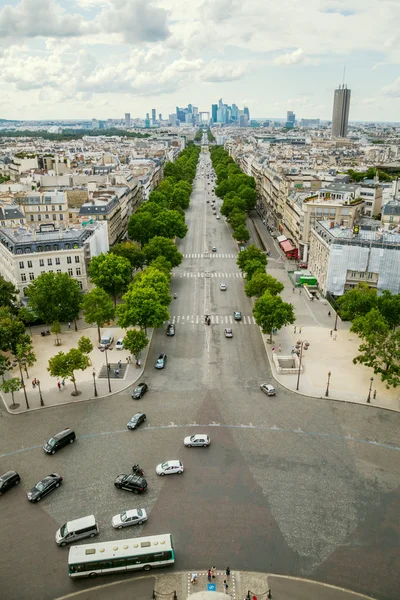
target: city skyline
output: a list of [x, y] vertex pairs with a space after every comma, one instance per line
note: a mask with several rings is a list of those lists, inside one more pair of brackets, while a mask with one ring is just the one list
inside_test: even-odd
[[377, 5], [370, 0], [353, 0], [346, 4], [340, 0], [312, 0], [304, 11], [299, 11], [295, 0], [288, 0], [284, 7], [264, 4], [261, 0], [250, 0], [244, 8], [237, 0], [193, 0], [191, 16], [187, 18], [182, 0], [128, 0], [123, 4], [116, 0], [45, 0], [38, 5], [34, 0], [6, 1], [0, 10], [0, 118], [36, 120], [45, 119], [85, 119], [123, 116], [128, 111], [135, 117], [143, 117], [154, 108], [165, 116], [188, 100], [196, 104], [200, 111], [208, 111], [221, 97], [240, 106], [247, 106], [254, 117], [281, 116], [292, 110], [298, 118], [332, 119], [332, 94], [346, 64], [346, 78], [352, 89], [351, 121], [393, 121], [399, 120], [400, 79], [398, 75], [399, 43], [392, 26], [400, 14], [400, 7], [386, 0]]

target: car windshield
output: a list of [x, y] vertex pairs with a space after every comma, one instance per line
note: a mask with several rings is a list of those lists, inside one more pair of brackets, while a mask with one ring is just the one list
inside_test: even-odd
[[142, 386], [140, 386], [136, 388], [135, 389], [134, 391], [138, 393], [141, 392], [142, 388]]
[[52, 447], [56, 444], [56, 440], [54, 438], [50, 438], [48, 442], [48, 445]]
[[60, 533], [62, 538], [64, 538], [66, 536], [67, 532], [67, 524], [64, 524], [60, 529]]
[[165, 462], [161, 464], [161, 468], [164, 469], [168, 468], [169, 464], [168, 462]]
[[139, 417], [138, 415], [134, 415], [131, 419], [131, 422], [135, 422], [137, 421]]
[[196, 435], [194, 435], [190, 437], [190, 441], [195, 441], [196, 439]]
[[120, 514], [120, 520], [123, 522], [125, 522], [127, 518], [127, 516], [126, 512], [124, 512]]
[[36, 484], [35, 489], [38, 491], [43, 491], [45, 488], [46, 487], [44, 483], [42, 482], [40, 482]]
[[141, 509], [137, 509], [137, 512], [138, 516], [142, 516], [143, 515], [143, 511]]

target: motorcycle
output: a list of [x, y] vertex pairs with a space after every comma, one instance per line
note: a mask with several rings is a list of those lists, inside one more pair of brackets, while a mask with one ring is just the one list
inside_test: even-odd
[[144, 476], [144, 470], [138, 465], [134, 465], [132, 468], [132, 474], [135, 475]]

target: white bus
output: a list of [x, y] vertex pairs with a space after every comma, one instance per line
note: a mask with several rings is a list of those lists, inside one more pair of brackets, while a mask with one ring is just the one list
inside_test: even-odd
[[175, 562], [173, 543], [171, 534], [164, 534], [160, 535], [105, 542], [72, 546], [69, 551], [68, 564], [70, 577], [92, 577], [102, 574], [123, 572], [140, 569], [147, 571], [153, 568], [169, 565]]

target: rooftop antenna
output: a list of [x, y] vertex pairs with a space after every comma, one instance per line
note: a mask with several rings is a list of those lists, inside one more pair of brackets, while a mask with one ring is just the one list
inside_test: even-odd
[[344, 64], [343, 73], [343, 88], [344, 90], [345, 80], [345, 75], [346, 67]]

